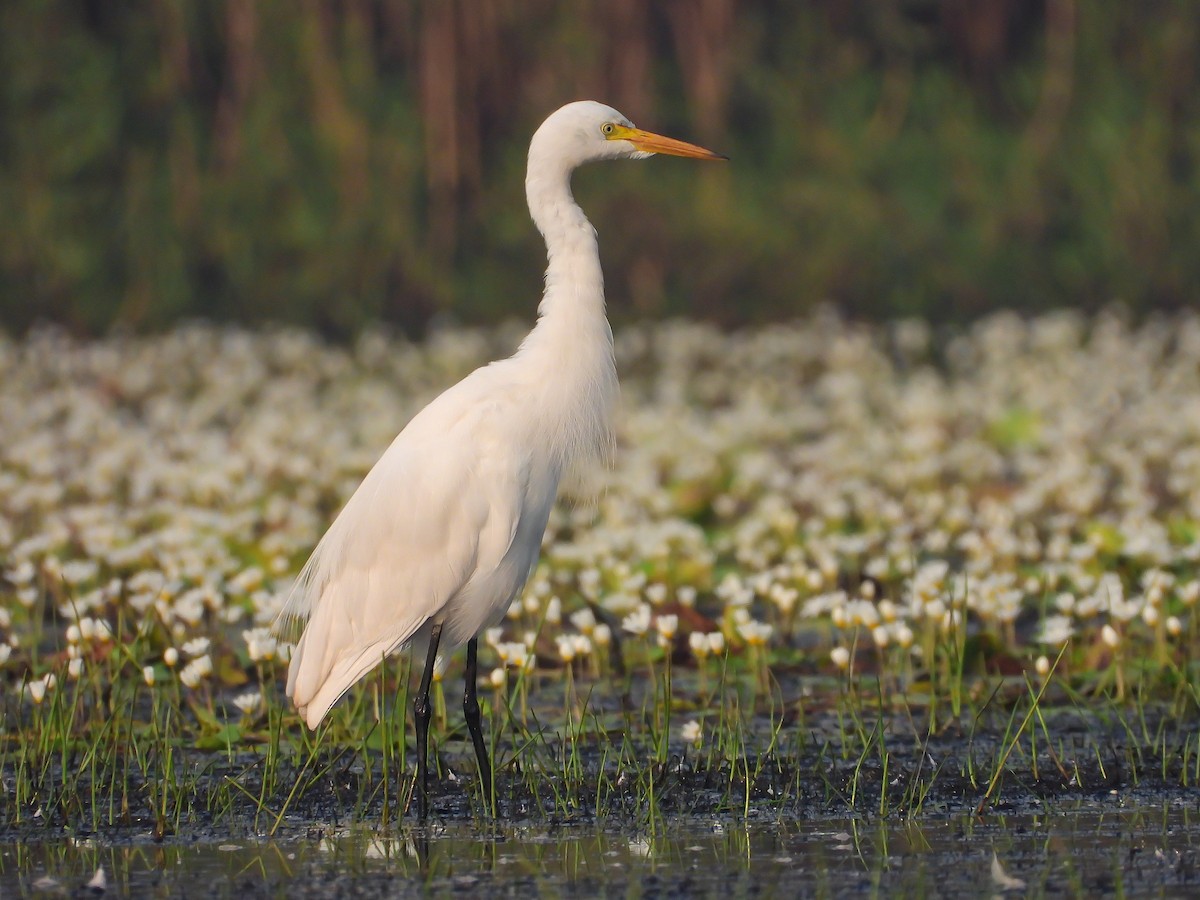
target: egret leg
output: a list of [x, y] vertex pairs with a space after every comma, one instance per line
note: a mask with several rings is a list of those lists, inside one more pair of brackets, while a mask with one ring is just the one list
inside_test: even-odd
[[489, 813], [495, 815], [495, 803], [489, 758], [481, 727], [481, 714], [477, 696], [477, 638], [472, 638], [467, 642], [464, 699], [463, 704], [466, 723], [473, 742], [479, 770], [485, 805]]
[[418, 756], [417, 761], [417, 780], [416, 787], [418, 806], [418, 819], [423, 822], [427, 819], [429, 802], [427, 761], [428, 753], [428, 730], [432, 712], [429, 695], [442, 628], [441, 623], [435, 623], [431, 628], [426, 662], [418, 690], [413, 704]]

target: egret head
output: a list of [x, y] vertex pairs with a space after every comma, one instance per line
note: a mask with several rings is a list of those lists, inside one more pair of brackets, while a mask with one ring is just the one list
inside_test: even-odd
[[636, 128], [628, 118], [615, 109], [594, 101], [576, 101], [563, 106], [545, 120], [534, 135], [530, 148], [530, 161], [549, 165], [556, 164], [570, 170], [584, 163], [597, 160], [627, 158], [641, 159], [654, 154], [665, 154], [703, 159], [719, 160], [725, 157], [695, 145]]

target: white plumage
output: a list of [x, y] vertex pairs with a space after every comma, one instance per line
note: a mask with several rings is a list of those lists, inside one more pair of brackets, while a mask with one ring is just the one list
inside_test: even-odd
[[[481, 367], [436, 398], [409, 422], [374, 466], [314, 550], [280, 618], [285, 622], [308, 619], [290, 663], [286, 690], [310, 727], [315, 728], [340, 696], [390, 653], [432, 645], [447, 654], [499, 619], [523, 587], [536, 561], [547, 519], [563, 477], [608, 456], [612, 447], [611, 418], [618, 391], [595, 232], [571, 195], [570, 175], [582, 162], [611, 158], [641, 158], [657, 152], [702, 158], [722, 158], [704, 149], [636, 129], [622, 114], [597, 102], [581, 101], [559, 108], [536, 131], [530, 146], [526, 190], [530, 212], [547, 245], [548, 266], [537, 324], [512, 357]], [[474, 679], [474, 648], [470, 644], [468, 677]], [[480, 737], [475, 743], [482, 770], [486, 765]], [[468, 726], [474, 685], [468, 684]]]

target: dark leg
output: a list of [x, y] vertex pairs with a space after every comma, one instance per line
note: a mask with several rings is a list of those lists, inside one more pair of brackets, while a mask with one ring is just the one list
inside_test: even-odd
[[473, 742], [478, 765], [485, 806], [490, 814], [495, 815], [495, 802], [488, 754], [481, 728], [481, 716], [477, 696], [477, 638], [471, 638], [466, 645], [466, 661], [464, 703], [465, 719]]
[[430, 633], [426, 663], [413, 705], [418, 754], [416, 791], [418, 804], [418, 816], [421, 823], [427, 819], [429, 802], [428, 797], [428, 777], [427, 768], [428, 746], [428, 729], [432, 711], [429, 699], [429, 695], [442, 625], [434, 623]]

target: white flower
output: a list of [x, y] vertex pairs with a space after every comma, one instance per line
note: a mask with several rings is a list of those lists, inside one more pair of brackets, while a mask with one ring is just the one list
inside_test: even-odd
[[504, 630], [502, 626], [488, 627], [484, 633], [486, 645], [495, 648], [499, 645], [503, 638]]
[[1101, 636], [1104, 643], [1110, 648], [1115, 649], [1119, 646], [1121, 640], [1119, 632], [1110, 624], [1105, 624], [1102, 629]]
[[849, 622], [854, 625], [860, 625], [867, 628], [874, 628], [880, 621], [880, 610], [873, 602], [865, 600], [851, 600], [846, 603], [845, 614]]
[[570, 663], [574, 658], [576, 654], [575, 642], [570, 635], [561, 634], [556, 636], [556, 642], [560, 657], [564, 663]]
[[99, 564], [93, 560], [72, 560], [63, 565], [60, 573], [63, 581], [70, 585], [75, 586], [92, 579], [96, 576], [99, 570]]
[[640, 604], [636, 596], [627, 592], [618, 591], [608, 595], [604, 599], [601, 604], [606, 611], [616, 614], [628, 613], [637, 610]]
[[154, 667], [148, 665], [143, 667], [142, 671], [143, 679], [146, 685], [153, 687], [155, 684], [156, 676]]
[[266, 626], [242, 631], [242, 636], [247, 646], [248, 655], [251, 661], [270, 661], [276, 654], [278, 643], [276, 638]]
[[505, 666], [520, 669], [526, 666], [529, 656], [529, 649], [524, 642], [502, 642], [495, 647], [496, 652], [501, 661]]
[[1074, 627], [1071, 618], [1067, 616], [1054, 615], [1045, 617], [1042, 622], [1041, 630], [1036, 640], [1039, 643], [1051, 646], [1060, 646], [1068, 641], [1074, 635]]
[[799, 599], [799, 593], [797, 589], [776, 583], [772, 585], [768, 592], [768, 597], [784, 615], [790, 614]]
[[697, 720], [690, 720], [682, 725], [680, 735], [684, 743], [694, 744], [699, 745], [702, 737], [702, 726]]
[[630, 633], [639, 636], [645, 634], [651, 623], [651, 607], [644, 603], [639, 605], [636, 609], [622, 620], [622, 629]]
[[12, 584], [17, 587], [24, 586], [32, 582], [36, 574], [36, 568], [29, 560], [24, 560], [4, 573], [6, 579]]
[[948, 633], [958, 628], [961, 623], [961, 612], [957, 609], [952, 610], [946, 610], [942, 615], [940, 626], [942, 631]]
[[25, 696], [29, 699], [36, 705], [40, 705], [44, 700], [48, 686], [46, 681], [41, 679], [36, 679], [25, 684], [24, 690]]
[[1178, 594], [1181, 602], [1187, 605], [1193, 605], [1200, 596], [1200, 580], [1192, 580], [1178, 588]]
[[11, 656], [12, 648], [9, 644], [0, 644], [0, 666], [3, 666]]
[[180, 672], [180, 680], [187, 687], [193, 689], [197, 687], [203, 679], [211, 675], [213, 667], [210, 656], [206, 654], [190, 661]]
[[601, 578], [600, 572], [594, 568], [588, 568], [579, 572], [578, 579], [578, 584], [581, 592], [590, 599], [594, 599], [598, 595]]
[[488, 681], [493, 688], [498, 689], [503, 688], [507, 680], [506, 670], [501, 666], [492, 670], [489, 676]]
[[209, 638], [205, 637], [198, 637], [183, 644], [181, 649], [185, 655], [195, 658], [205, 654], [209, 651], [211, 642]]
[[725, 637], [723, 633], [718, 631], [709, 633], [706, 638], [709, 652], [713, 655], [719, 655], [723, 653], [725, 649]]
[[179, 657], [179, 651], [174, 647], [168, 647], [163, 654], [163, 662], [168, 668], [172, 668], [178, 663]]
[[229, 586], [234, 592], [248, 594], [263, 585], [265, 575], [259, 567], [251, 567], [244, 570], [230, 580]]
[[750, 646], [763, 646], [768, 642], [773, 632], [773, 625], [750, 620], [738, 625], [738, 633]]
[[673, 639], [678, 627], [678, 616], [674, 615], [661, 615], [656, 618], [655, 624], [660, 637], [665, 641], [669, 642]]
[[261, 693], [256, 691], [241, 694], [234, 698], [232, 702], [246, 717], [255, 714], [261, 707], [262, 703], [262, 697]]
[[571, 614], [569, 618], [572, 625], [579, 631], [585, 634], [589, 633], [596, 627], [596, 618], [591, 608], [585, 607]]
[[1095, 594], [1100, 603], [1100, 608], [1106, 611], [1123, 606], [1125, 594], [1124, 587], [1119, 575], [1109, 572], [1101, 576]]
[[1050, 671], [1050, 663], [1048, 659], [1044, 654], [1037, 657], [1035, 664], [1035, 669], [1039, 676], [1046, 677]]
[[1182, 621], [1177, 616], [1169, 616], [1165, 623], [1166, 631], [1172, 636], [1178, 636], [1182, 633], [1183, 627]]
[[600, 623], [595, 627], [591, 636], [594, 643], [598, 646], [606, 646], [610, 644], [612, 640], [612, 634], [611, 629], [606, 623]]
[[702, 659], [707, 656], [709, 651], [707, 637], [703, 632], [693, 631], [688, 636], [688, 645], [694, 656], [698, 659]]
[[833, 663], [840, 669], [847, 669], [850, 659], [850, 652], [845, 646], [836, 646], [830, 652], [830, 657]]

